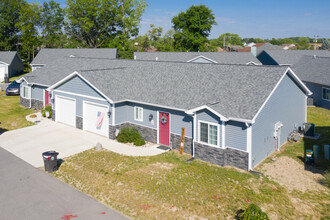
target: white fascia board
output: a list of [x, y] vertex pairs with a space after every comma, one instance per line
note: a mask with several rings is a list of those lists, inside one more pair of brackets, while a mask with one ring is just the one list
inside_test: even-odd
[[228, 120], [240, 122], [245, 123], [252, 124], [255, 122], [253, 120], [245, 119], [230, 117], [229, 116]]
[[29, 64], [32, 66], [45, 66], [47, 64]]
[[201, 55], [200, 55], [196, 57], [187, 61], [188, 62], [193, 62], [193, 61], [198, 59], [201, 58], [202, 58], [214, 63], [219, 63], [211, 59]]
[[258, 65], [262, 65], [260, 64], [259, 64], [253, 61], [250, 61], [245, 64], [247, 65], [251, 64]]
[[186, 109], [182, 109], [168, 106], [155, 104], [139, 101], [129, 99], [126, 99], [118, 101], [112, 102], [116, 104], [118, 103], [127, 102], [131, 102], [135, 103], [140, 104], [151, 106], [162, 108], [174, 110], [184, 112], [186, 113], [187, 110]]
[[217, 112], [208, 106], [206, 105], [204, 105], [193, 109], [191, 109], [187, 111], [185, 111], [185, 113], [191, 115], [198, 111], [205, 109], [209, 110], [211, 112], [219, 117], [221, 121], [228, 121], [229, 119], [222, 115]]
[[9, 66], [9, 64], [5, 62], [1, 61], [0, 62], [1, 64], [5, 64], [5, 65]]
[[20, 78], [15, 81], [19, 83], [20, 83], [24, 81], [26, 81], [28, 84], [28, 81], [23, 77]]
[[290, 74], [299, 85], [301, 85], [307, 95], [312, 94], [312, 93], [304, 84], [294, 73], [291, 69], [289, 66], [287, 69], [271, 92], [265, 101], [262, 105], [261, 107], [253, 118], [252, 120], [254, 124], [256, 118], [257, 118], [260, 113], [270, 98], [276, 90], [281, 82], [282, 82], [283, 78], [288, 74]]
[[289, 73], [297, 82], [305, 91], [307, 95], [309, 95], [313, 94], [308, 88], [299, 78], [289, 66], [286, 72], [287, 73]]
[[64, 83], [68, 81], [74, 77], [74, 76], [78, 76], [85, 82], [99, 93], [107, 100], [112, 104], [113, 104], [113, 101], [110, 99], [98, 89], [86, 79], [76, 71], [70, 74], [66, 77], [54, 84], [47, 89], [47, 91], [51, 91], [55, 88]]

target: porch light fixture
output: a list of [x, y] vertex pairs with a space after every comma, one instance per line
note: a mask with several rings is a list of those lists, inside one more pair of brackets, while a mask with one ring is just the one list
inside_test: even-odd
[[153, 118], [153, 114], [150, 113], [149, 118], [150, 122]]
[[109, 110], [107, 113], [108, 117], [112, 116], [111, 115], [111, 112]]

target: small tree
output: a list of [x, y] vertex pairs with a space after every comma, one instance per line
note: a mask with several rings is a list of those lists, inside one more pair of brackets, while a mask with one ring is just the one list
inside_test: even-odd
[[245, 211], [241, 210], [239, 210], [237, 215], [236, 217], [241, 220], [269, 220], [269, 218], [267, 214], [261, 210], [261, 208], [255, 204], [250, 204]]

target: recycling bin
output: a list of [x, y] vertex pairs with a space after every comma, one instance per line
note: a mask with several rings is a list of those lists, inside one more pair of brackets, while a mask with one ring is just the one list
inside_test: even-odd
[[45, 171], [49, 173], [57, 170], [57, 156], [59, 153], [55, 151], [49, 151], [42, 153], [42, 155], [43, 158]]
[[314, 165], [314, 154], [313, 150], [306, 150], [305, 157], [305, 164], [310, 165]]

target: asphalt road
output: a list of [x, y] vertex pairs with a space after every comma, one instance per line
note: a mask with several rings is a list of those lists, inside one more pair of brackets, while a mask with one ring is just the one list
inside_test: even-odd
[[0, 219], [5, 220], [33, 220], [37, 219], [58, 220], [64, 219], [83, 220], [94, 220], [102, 219], [121, 220], [127, 218], [114, 211], [81, 192], [62, 182], [50, 175], [32, 166], [0, 147]]

